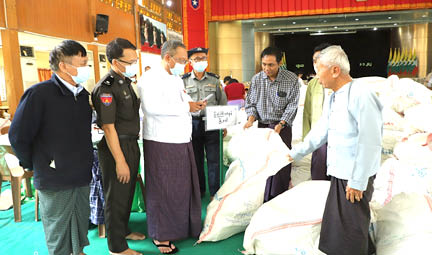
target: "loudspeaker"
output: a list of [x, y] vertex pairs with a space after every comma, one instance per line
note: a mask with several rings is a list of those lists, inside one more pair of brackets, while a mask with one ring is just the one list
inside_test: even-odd
[[97, 14], [96, 17], [96, 33], [100, 34], [109, 32], [108, 31], [109, 17], [108, 15], [101, 14]]

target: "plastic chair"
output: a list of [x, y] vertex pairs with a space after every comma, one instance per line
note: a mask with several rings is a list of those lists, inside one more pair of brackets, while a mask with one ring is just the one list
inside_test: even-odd
[[[1, 191], [1, 181], [8, 181], [11, 183], [12, 199], [14, 214], [14, 218], [15, 222], [21, 222], [21, 183], [24, 178], [25, 180], [25, 188], [27, 197], [32, 197], [32, 192], [30, 180], [34, 173], [30, 171], [25, 171], [19, 164], [18, 159], [14, 155], [10, 153], [12, 149], [8, 146], [0, 146], [0, 193]], [[38, 221], [38, 196], [36, 191], [35, 200], [35, 220]]]

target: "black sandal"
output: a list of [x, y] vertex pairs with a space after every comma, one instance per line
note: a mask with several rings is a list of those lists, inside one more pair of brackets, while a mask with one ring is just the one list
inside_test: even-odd
[[176, 246], [174, 249], [170, 246], [173, 244], [170, 240], [168, 244], [156, 244], [154, 240], [152, 240], [153, 244], [158, 248], [160, 247], [169, 248], [171, 249], [171, 251], [167, 253], [164, 253], [160, 252], [163, 254], [174, 254], [178, 252], [179, 250]]

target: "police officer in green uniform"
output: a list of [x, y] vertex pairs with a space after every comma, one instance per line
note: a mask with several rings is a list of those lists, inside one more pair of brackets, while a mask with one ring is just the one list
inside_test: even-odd
[[[220, 150], [219, 131], [205, 131], [205, 109], [196, 113], [192, 113], [193, 120], [192, 121], [193, 126], [192, 139], [196, 164], [199, 177], [201, 196], [205, 195], [206, 187], [204, 169], [204, 150], [205, 148], [208, 173], [208, 180], [210, 196], [213, 197], [219, 188], [220, 184]], [[218, 75], [205, 71], [208, 65], [207, 58], [208, 48], [194, 48], [188, 51], [188, 58], [193, 68], [192, 72], [185, 74], [182, 78], [187, 92], [191, 97], [193, 101], [201, 101], [207, 99], [207, 106], [223, 105], [227, 105], [227, 99], [225, 93], [222, 88]], [[226, 129], [223, 133], [226, 134]]]
[[126, 39], [116, 38], [107, 45], [106, 53], [108, 60], [111, 64], [111, 71], [99, 81], [92, 92], [92, 101], [97, 113], [97, 125], [104, 130], [104, 136], [98, 145], [98, 154], [102, 177], [102, 181], [105, 200], [105, 221], [108, 246], [111, 253], [136, 255], [141, 253], [129, 249], [126, 239], [141, 240], [146, 237], [140, 233], [132, 233], [128, 228], [128, 224], [138, 172], [140, 156], [140, 151], [137, 141], [140, 127], [139, 110], [140, 102], [131, 85], [131, 78], [135, 76], [138, 70], [136, 47]]

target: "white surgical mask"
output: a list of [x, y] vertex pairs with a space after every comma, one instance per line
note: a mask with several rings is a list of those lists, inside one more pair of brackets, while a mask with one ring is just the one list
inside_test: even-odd
[[138, 72], [139, 67], [138, 64], [139, 63], [136, 63], [131, 65], [125, 66], [126, 71], [121, 73], [126, 77], [130, 78], [135, 76]]
[[198, 72], [204, 72], [208, 65], [208, 62], [206, 61], [199, 61], [201, 62], [197, 62], [193, 64], [193, 69]]
[[172, 75], [176, 75], [179, 76], [183, 74], [184, 72], [185, 64], [180, 64], [176, 62], [174, 68], [170, 68], [170, 70], [172, 74]]
[[89, 66], [76, 67], [72, 65], [68, 64], [71, 66], [72, 66], [77, 69], [77, 74], [78, 75], [74, 76], [68, 73], [74, 81], [75, 83], [80, 84], [85, 82], [89, 79], [90, 75], [90, 71], [91, 71]]

